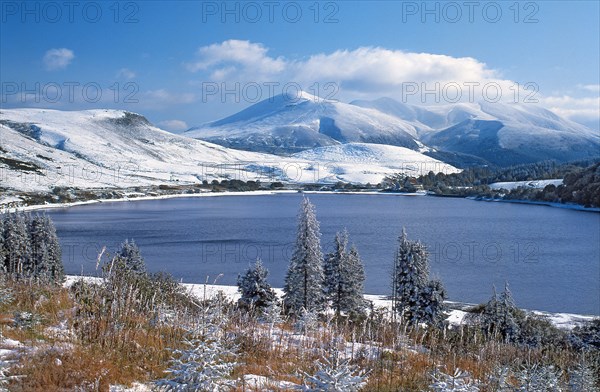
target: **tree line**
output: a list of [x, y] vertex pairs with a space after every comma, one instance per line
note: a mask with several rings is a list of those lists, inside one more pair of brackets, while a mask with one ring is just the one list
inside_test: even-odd
[[10, 213], [0, 217], [0, 271], [14, 279], [36, 279], [61, 284], [65, 277], [61, 249], [54, 224], [48, 216], [39, 214], [34, 216], [21, 213]]
[[[405, 192], [415, 192], [418, 186], [436, 195], [443, 196], [500, 198], [508, 200], [524, 200], [563, 203], [573, 203], [589, 207], [600, 207], [600, 162], [596, 159], [561, 164], [554, 161], [546, 161], [503, 168], [483, 167], [468, 168], [459, 173], [446, 174], [433, 172], [414, 178], [402, 174], [398, 174], [386, 177], [383, 182], [384, 189], [388, 191]], [[488, 185], [499, 182], [530, 181], [538, 180], [557, 179], [563, 179], [563, 184], [557, 186], [549, 185], [542, 189], [519, 187], [508, 191], [500, 189], [493, 190]]]

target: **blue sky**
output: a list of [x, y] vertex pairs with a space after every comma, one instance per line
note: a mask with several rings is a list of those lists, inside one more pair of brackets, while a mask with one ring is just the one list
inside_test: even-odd
[[[209, 1], [35, 2], [1, 1], [0, 76], [2, 83], [2, 107], [49, 107], [68, 110], [104, 107], [128, 109], [144, 114], [152, 121], [173, 132], [223, 117], [275, 93], [298, 86], [315, 94], [345, 101], [389, 96], [408, 103], [449, 104], [444, 88], [458, 86], [462, 99], [480, 100], [484, 93], [476, 89], [491, 83], [499, 87], [504, 99], [521, 101], [532, 92], [538, 103], [574, 120], [598, 128], [600, 55], [600, 1], [478, 2], [344, 1], [304, 2], [215, 2]], [[409, 83], [421, 90], [416, 94], [406, 94]], [[468, 84], [478, 84], [470, 98]], [[437, 90], [438, 94], [423, 94], [424, 89]]]

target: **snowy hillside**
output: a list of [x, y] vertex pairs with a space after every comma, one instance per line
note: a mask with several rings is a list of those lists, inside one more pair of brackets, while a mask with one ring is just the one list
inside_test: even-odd
[[420, 146], [415, 140], [418, 131], [411, 123], [376, 110], [324, 99], [302, 92], [298, 95], [282, 94], [257, 103], [242, 111], [227, 118], [190, 129], [184, 135], [243, 150], [275, 153], [284, 153], [297, 152], [305, 149], [351, 142], [362, 142], [393, 145], [416, 149]]
[[592, 158], [600, 156], [600, 135], [595, 131], [575, 122], [563, 118], [539, 106], [532, 104], [514, 104], [482, 102], [478, 104], [462, 104], [421, 107], [401, 103], [389, 98], [384, 98], [373, 101], [354, 101], [355, 105], [371, 108], [408, 121], [417, 129], [421, 142], [430, 147], [442, 151], [475, 156], [497, 165], [504, 166], [553, 159], [559, 161], [569, 161]]
[[489, 187], [492, 189], [504, 189], [509, 191], [520, 187], [538, 189], [542, 189], [548, 185], [558, 186], [564, 183], [562, 179], [551, 179], [549, 180], [520, 181], [506, 182], [498, 182], [490, 184]]
[[[342, 165], [333, 164], [340, 156], [328, 151], [317, 151], [308, 159], [301, 156], [282, 157], [230, 149], [206, 142], [169, 133], [150, 124], [143, 116], [128, 112], [112, 110], [65, 111], [34, 109], [0, 110], [0, 187], [26, 191], [46, 191], [55, 186], [66, 186], [82, 188], [126, 187], [163, 184], [185, 184], [214, 179], [228, 179], [300, 182], [327, 182], [346, 181], [379, 183], [385, 175], [396, 173], [405, 161], [443, 165], [442, 163], [410, 150], [388, 155], [383, 162], [347, 161]], [[412, 153], [408, 159], [407, 151]]]
[[402, 103], [390, 98], [383, 97], [372, 101], [364, 100], [357, 100], [350, 103], [353, 105], [373, 109], [404, 120], [410, 122], [417, 130], [420, 136], [424, 135], [433, 131], [447, 128], [465, 120], [474, 118], [491, 120], [495, 118], [482, 111], [477, 104], [458, 103], [453, 105], [445, 105], [424, 107]]
[[[216, 164], [269, 161], [269, 157], [258, 154], [231, 150], [204, 142], [181, 137], [159, 129], [150, 124], [143, 116], [127, 112], [111, 110], [63, 111], [32, 109], [1, 110], [0, 125], [3, 163], [8, 173], [16, 172], [2, 177], [2, 185], [18, 189], [42, 189], [54, 186], [99, 187], [118, 187], [153, 184], [167, 182], [194, 182], [203, 177], [218, 177], [229, 173], [226, 168], [215, 169]], [[253, 173], [247, 173], [244, 167], [238, 167], [228, 171], [242, 170], [243, 174], [252, 177]], [[30, 170], [18, 170], [28, 166]]]
[[450, 165], [407, 148], [377, 144], [355, 143], [347, 143], [347, 144], [323, 147], [307, 150], [296, 154], [293, 156], [302, 159], [326, 163], [339, 177], [357, 178], [360, 183], [376, 183], [378, 178], [396, 172], [402, 172], [414, 176], [426, 174], [430, 171], [436, 173], [443, 172], [447, 174], [459, 171]]

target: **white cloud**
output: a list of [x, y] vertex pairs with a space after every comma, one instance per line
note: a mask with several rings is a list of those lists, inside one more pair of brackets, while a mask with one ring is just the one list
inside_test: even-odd
[[167, 120], [159, 122], [158, 125], [163, 128], [170, 131], [177, 132], [184, 131], [190, 128], [188, 125], [185, 121], [173, 119], [174, 120]]
[[[268, 48], [259, 43], [237, 40], [229, 40], [199, 48], [196, 53], [194, 61], [184, 64], [189, 71], [200, 74], [202, 81], [217, 82], [221, 88], [224, 82], [230, 90], [237, 83], [279, 83], [280, 87], [291, 82], [296, 83], [309, 92], [325, 97], [329, 91], [322, 90], [327, 83], [335, 84], [337, 91], [333, 98], [345, 101], [356, 99], [373, 99], [388, 96], [403, 102], [419, 104], [454, 103], [457, 85], [460, 93], [460, 101], [493, 101], [497, 91], [501, 93], [501, 101], [528, 103], [537, 101], [561, 115], [575, 120], [586, 119], [596, 119], [600, 116], [598, 98], [583, 98], [557, 94], [546, 96], [536, 92], [532, 94], [532, 87], [538, 90], [539, 86], [524, 86], [503, 77], [501, 72], [472, 57], [454, 57], [446, 55], [408, 52], [377, 47], [361, 47], [351, 50], [338, 50], [328, 53], [320, 53], [297, 59], [270, 56]], [[597, 93], [600, 86], [593, 84], [575, 86], [581, 91]], [[408, 87], [419, 90], [414, 94], [406, 94]], [[284, 92], [275, 88], [274, 95]], [[228, 97], [220, 96], [222, 102]], [[493, 87], [486, 90], [485, 86]]]
[[[436, 83], [440, 84], [439, 90], [449, 83], [459, 83], [464, 100], [469, 100], [469, 83], [479, 83], [479, 90], [475, 87], [475, 93], [480, 92], [481, 86], [491, 82], [499, 84], [504, 96], [508, 96], [514, 84], [511, 80], [502, 79], [500, 73], [474, 58], [468, 57], [459, 58], [443, 55], [424, 53], [414, 53], [375, 47], [362, 47], [352, 50], [338, 50], [331, 53], [315, 54], [303, 59], [289, 59], [269, 56], [268, 49], [261, 44], [247, 41], [231, 40], [199, 48], [194, 62], [184, 64], [190, 72], [202, 72], [203, 80], [214, 82], [254, 82], [258, 83], [275, 82], [284, 84], [291, 82], [298, 83], [303, 89], [310, 91], [311, 86], [323, 86], [329, 83], [335, 84], [341, 94], [337, 99], [373, 98], [388, 96], [403, 100], [402, 87], [409, 83], [425, 84], [422, 88], [430, 90], [436, 88]], [[420, 99], [422, 94], [418, 94], [416, 104]], [[473, 100], [479, 100], [473, 93]], [[438, 101], [445, 101], [443, 96]]]
[[136, 73], [133, 71], [127, 68], [122, 68], [117, 71], [116, 76], [117, 78], [121, 78], [130, 80], [136, 77]]
[[51, 49], [46, 52], [43, 58], [43, 61], [47, 70], [51, 71], [56, 70], [65, 69], [71, 62], [75, 57], [74, 53], [72, 50], [64, 48], [57, 49]]
[[581, 89], [591, 92], [595, 93], [599, 93], [600, 91], [600, 84], [588, 84], [586, 85], [579, 85], [578, 87]]
[[597, 121], [600, 117], [600, 97], [587, 97], [579, 98], [566, 95], [560, 96], [550, 96], [541, 98], [540, 103], [547, 108], [559, 115], [576, 121], [585, 122], [590, 122]]
[[213, 69], [224, 64], [235, 64], [236, 66], [227, 66], [223, 68], [218, 68], [215, 70], [222, 79], [239, 70], [242, 70], [247, 73], [253, 73], [255, 77], [266, 76], [283, 72], [288, 64], [283, 58], [272, 58], [267, 55], [268, 49], [261, 44], [238, 40], [228, 40], [218, 44], [214, 44], [199, 48], [197, 52], [197, 60], [193, 62], [185, 64], [187, 69], [192, 72]]

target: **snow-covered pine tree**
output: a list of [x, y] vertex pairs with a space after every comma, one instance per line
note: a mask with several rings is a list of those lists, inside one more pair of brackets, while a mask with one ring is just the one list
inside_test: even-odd
[[121, 246], [117, 253], [117, 259], [122, 263], [122, 267], [135, 274], [140, 275], [144, 275], [146, 272], [146, 268], [144, 260], [141, 254], [140, 250], [133, 240], [130, 243], [129, 240], [125, 240], [125, 242], [121, 244]]
[[155, 381], [159, 391], [194, 392], [198, 391], [217, 392], [227, 390], [235, 384], [230, 378], [231, 373], [237, 365], [236, 359], [237, 355], [235, 346], [226, 338], [225, 329], [225, 318], [219, 305], [214, 300], [203, 308], [198, 327], [189, 332], [189, 337], [184, 340], [185, 349], [174, 350], [170, 366], [167, 370], [168, 377]]
[[60, 245], [53, 223], [49, 217], [37, 215], [30, 219], [29, 232], [31, 247], [31, 256], [33, 267], [33, 273], [36, 278], [51, 282], [62, 283], [64, 279], [64, 270]]
[[41, 215], [36, 215], [29, 221], [29, 232], [31, 253], [31, 257], [33, 268], [33, 275], [38, 279], [45, 281], [50, 281], [50, 265], [51, 263], [47, 245], [47, 236], [45, 232], [44, 220], [43, 222]]
[[443, 326], [446, 316], [446, 307], [444, 303], [447, 296], [445, 288], [440, 280], [430, 280], [422, 290], [419, 297], [418, 305], [412, 312], [416, 317], [414, 322], [423, 322], [429, 325], [436, 326]]
[[596, 383], [596, 374], [592, 368], [583, 360], [581, 360], [576, 367], [572, 369], [568, 372], [569, 376], [569, 386], [571, 392], [599, 392], [600, 390]]
[[346, 276], [345, 283], [346, 300], [342, 309], [348, 312], [363, 313], [367, 306], [367, 302], [364, 297], [364, 287], [365, 275], [364, 266], [361, 258], [355, 245], [353, 244], [350, 249], [348, 260], [348, 272]]
[[284, 303], [286, 310], [292, 313], [297, 313], [303, 308], [310, 311], [320, 310], [324, 304], [323, 281], [323, 256], [321, 251], [319, 223], [316, 218], [314, 205], [306, 197], [302, 200], [298, 218], [298, 226], [296, 242], [285, 279], [284, 292]]
[[62, 253], [60, 244], [53, 221], [47, 216], [43, 216], [47, 246], [47, 250], [49, 258], [49, 276], [52, 281], [56, 283], [62, 283], [65, 278], [64, 266], [62, 260]]
[[32, 272], [30, 241], [28, 231], [28, 220], [26, 216], [20, 213], [12, 213], [7, 216], [4, 226], [4, 245], [7, 253], [5, 258], [4, 269], [8, 274], [17, 277], [23, 277]]
[[430, 386], [430, 389], [435, 392], [478, 392], [479, 389], [477, 381], [472, 379], [472, 376], [467, 372], [457, 368], [453, 374], [447, 374], [437, 369], [432, 375], [433, 382]]
[[563, 391], [560, 382], [560, 371], [557, 370], [552, 366], [541, 365], [536, 363], [537, 364], [527, 365], [523, 366], [520, 370], [515, 373], [515, 377], [518, 383], [517, 391], [522, 392], [559, 392]]
[[342, 280], [343, 270], [347, 262], [348, 254], [347, 250], [348, 240], [348, 232], [346, 230], [336, 233], [334, 241], [334, 251], [326, 255], [324, 259], [323, 269], [324, 275], [324, 292], [327, 300], [331, 301], [331, 305], [338, 315], [341, 313], [341, 304], [343, 295], [342, 290]]
[[491, 388], [492, 391], [499, 392], [511, 392], [514, 390], [512, 386], [509, 382], [511, 375], [511, 369], [506, 366], [498, 366], [493, 369], [492, 373], [488, 377], [488, 381], [487, 385]]
[[317, 363], [317, 370], [314, 375], [303, 373], [306, 378], [304, 384], [303, 390], [311, 392], [353, 392], [361, 390], [366, 384], [368, 377], [367, 371], [350, 364], [350, 359], [342, 359], [339, 350], [333, 349], [328, 357], [322, 357]]
[[406, 231], [403, 227], [402, 233], [399, 239], [399, 246], [395, 258], [392, 275], [393, 301], [393, 305], [395, 310], [400, 316], [409, 321], [416, 320], [418, 316], [415, 311], [419, 306], [419, 301], [421, 296], [421, 292], [427, 283], [429, 273], [428, 260], [428, 254], [425, 247], [421, 243], [408, 240]]
[[269, 336], [271, 336], [275, 325], [276, 324], [284, 322], [284, 318], [282, 316], [282, 311], [281, 307], [276, 299], [270, 303], [270, 305], [265, 308], [260, 316], [260, 320], [265, 323], [269, 324]]
[[253, 307], [261, 310], [270, 306], [276, 299], [276, 294], [267, 281], [268, 271], [263, 265], [260, 259], [257, 259], [254, 265], [249, 268], [244, 275], [239, 275], [237, 280], [238, 290], [241, 294], [241, 298], [238, 300], [238, 304], [243, 307], [249, 308]]
[[493, 289], [493, 296], [484, 307], [482, 317], [482, 327], [485, 333], [492, 334], [498, 334], [504, 339], [510, 341], [514, 341], [518, 336], [520, 328], [518, 320], [520, 311], [517, 307], [513, 299], [507, 283], [506, 282], [504, 291], [498, 297], [495, 287]]
[[318, 316], [315, 310], [311, 310], [301, 309], [299, 313], [299, 317], [298, 317], [294, 326], [297, 331], [305, 334], [310, 331], [316, 329], [318, 325]]
[[365, 307], [364, 292], [364, 268], [356, 247], [354, 245], [349, 251], [348, 246], [348, 232], [345, 230], [336, 234], [334, 245], [334, 251], [326, 256], [324, 262], [324, 288], [326, 299], [330, 301], [332, 307], [338, 316], [341, 312], [349, 312], [362, 313]]
[[6, 272], [5, 269], [5, 260], [7, 253], [5, 246], [4, 235], [4, 225], [5, 219], [6, 219], [4, 215], [0, 214], [0, 272]]

